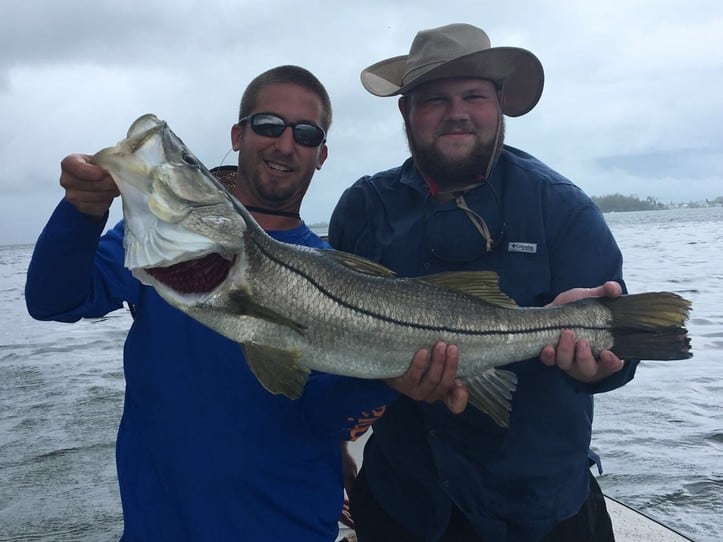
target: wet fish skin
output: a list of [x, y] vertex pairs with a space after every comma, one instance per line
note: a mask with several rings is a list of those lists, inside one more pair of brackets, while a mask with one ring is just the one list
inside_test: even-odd
[[124, 204], [126, 265], [142, 283], [151, 285], [171, 304], [224, 336], [243, 344], [249, 366], [267, 390], [298, 399], [310, 370], [366, 378], [391, 378], [406, 372], [413, 352], [441, 341], [458, 345], [460, 353], [459, 374], [470, 390], [470, 402], [504, 427], [508, 423], [511, 397], [516, 385], [515, 373], [496, 367], [537, 356], [544, 345], [556, 343], [561, 329], [573, 329], [578, 337], [589, 341], [595, 353], [612, 348], [621, 358], [680, 359], [691, 357], [685, 324], [691, 304], [679, 296], [668, 292], [632, 295], [614, 299], [588, 299], [559, 307], [522, 309], [498, 289], [496, 275], [489, 272], [450, 273], [415, 279], [398, 278], [385, 267], [353, 255], [286, 244], [272, 239], [259, 227], [248, 210], [225, 189], [162, 120], [147, 114], [132, 124], [126, 139], [94, 155], [92, 162], [108, 170], [118, 185]]

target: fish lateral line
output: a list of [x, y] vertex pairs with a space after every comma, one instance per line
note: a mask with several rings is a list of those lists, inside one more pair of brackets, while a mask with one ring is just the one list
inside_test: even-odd
[[287, 262], [276, 257], [269, 251], [259, 244], [255, 243], [260, 252], [278, 265], [302, 277], [322, 294], [335, 303], [359, 315], [371, 317], [390, 324], [428, 332], [446, 333], [467, 336], [502, 336], [511, 334], [522, 335], [532, 335], [543, 332], [560, 331], [567, 329], [593, 331], [608, 331], [608, 327], [602, 325], [598, 326], [578, 325], [565, 325], [561, 324], [523, 328], [512, 328], [505, 330], [477, 330], [417, 323], [387, 316], [383, 314], [359, 307], [337, 296], [323, 286], [308, 273], [302, 269], [294, 266]]

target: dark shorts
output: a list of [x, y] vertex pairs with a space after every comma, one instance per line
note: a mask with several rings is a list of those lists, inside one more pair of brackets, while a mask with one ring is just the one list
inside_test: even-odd
[[[356, 532], [359, 542], [424, 542], [424, 539], [410, 532], [394, 521], [378, 504], [371, 492], [362, 467], [353, 485], [350, 504]], [[590, 479], [590, 495], [577, 514], [561, 522], [547, 535], [543, 538], [542, 542], [614, 542], [614, 535], [602, 492], [592, 473]], [[476, 534], [459, 510], [454, 506], [450, 522], [444, 534], [437, 542], [498, 542], [485, 540]]]

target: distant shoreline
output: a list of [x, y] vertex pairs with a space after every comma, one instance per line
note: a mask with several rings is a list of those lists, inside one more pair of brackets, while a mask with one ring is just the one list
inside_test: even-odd
[[723, 206], [723, 195], [713, 200], [695, 201], [665, 204], [653, 196], [649, 196], [642, 200], [635, 195], [626, 196], [617, 193], [601, 196], [591, 196], [591, 198], [603, 213], [612, 212], [646, 211], [685, 208], [702, 208]]

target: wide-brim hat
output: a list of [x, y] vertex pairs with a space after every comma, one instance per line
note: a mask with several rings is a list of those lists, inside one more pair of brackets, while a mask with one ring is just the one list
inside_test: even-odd
[[542, 93], [544, 81], [544, 73], [541, 63], [535, 55], [525, 49], [513, 47], [492, 47], [488, 36], [483, 30], [468, 24], [451, 24], [442, 27], [420, 31], [415, 37], [408, 55], [397, 56], [371, 65], [361, 72], [361, 80], [364, 87], [371, 93], [378, 96], [389, 96], [405, 94], [417, 86], [433, 80], [455, 77], [474, 77], [493, 81], [503, 94], [503, 113], [512, 117], [524, 115], [536, 105]]

